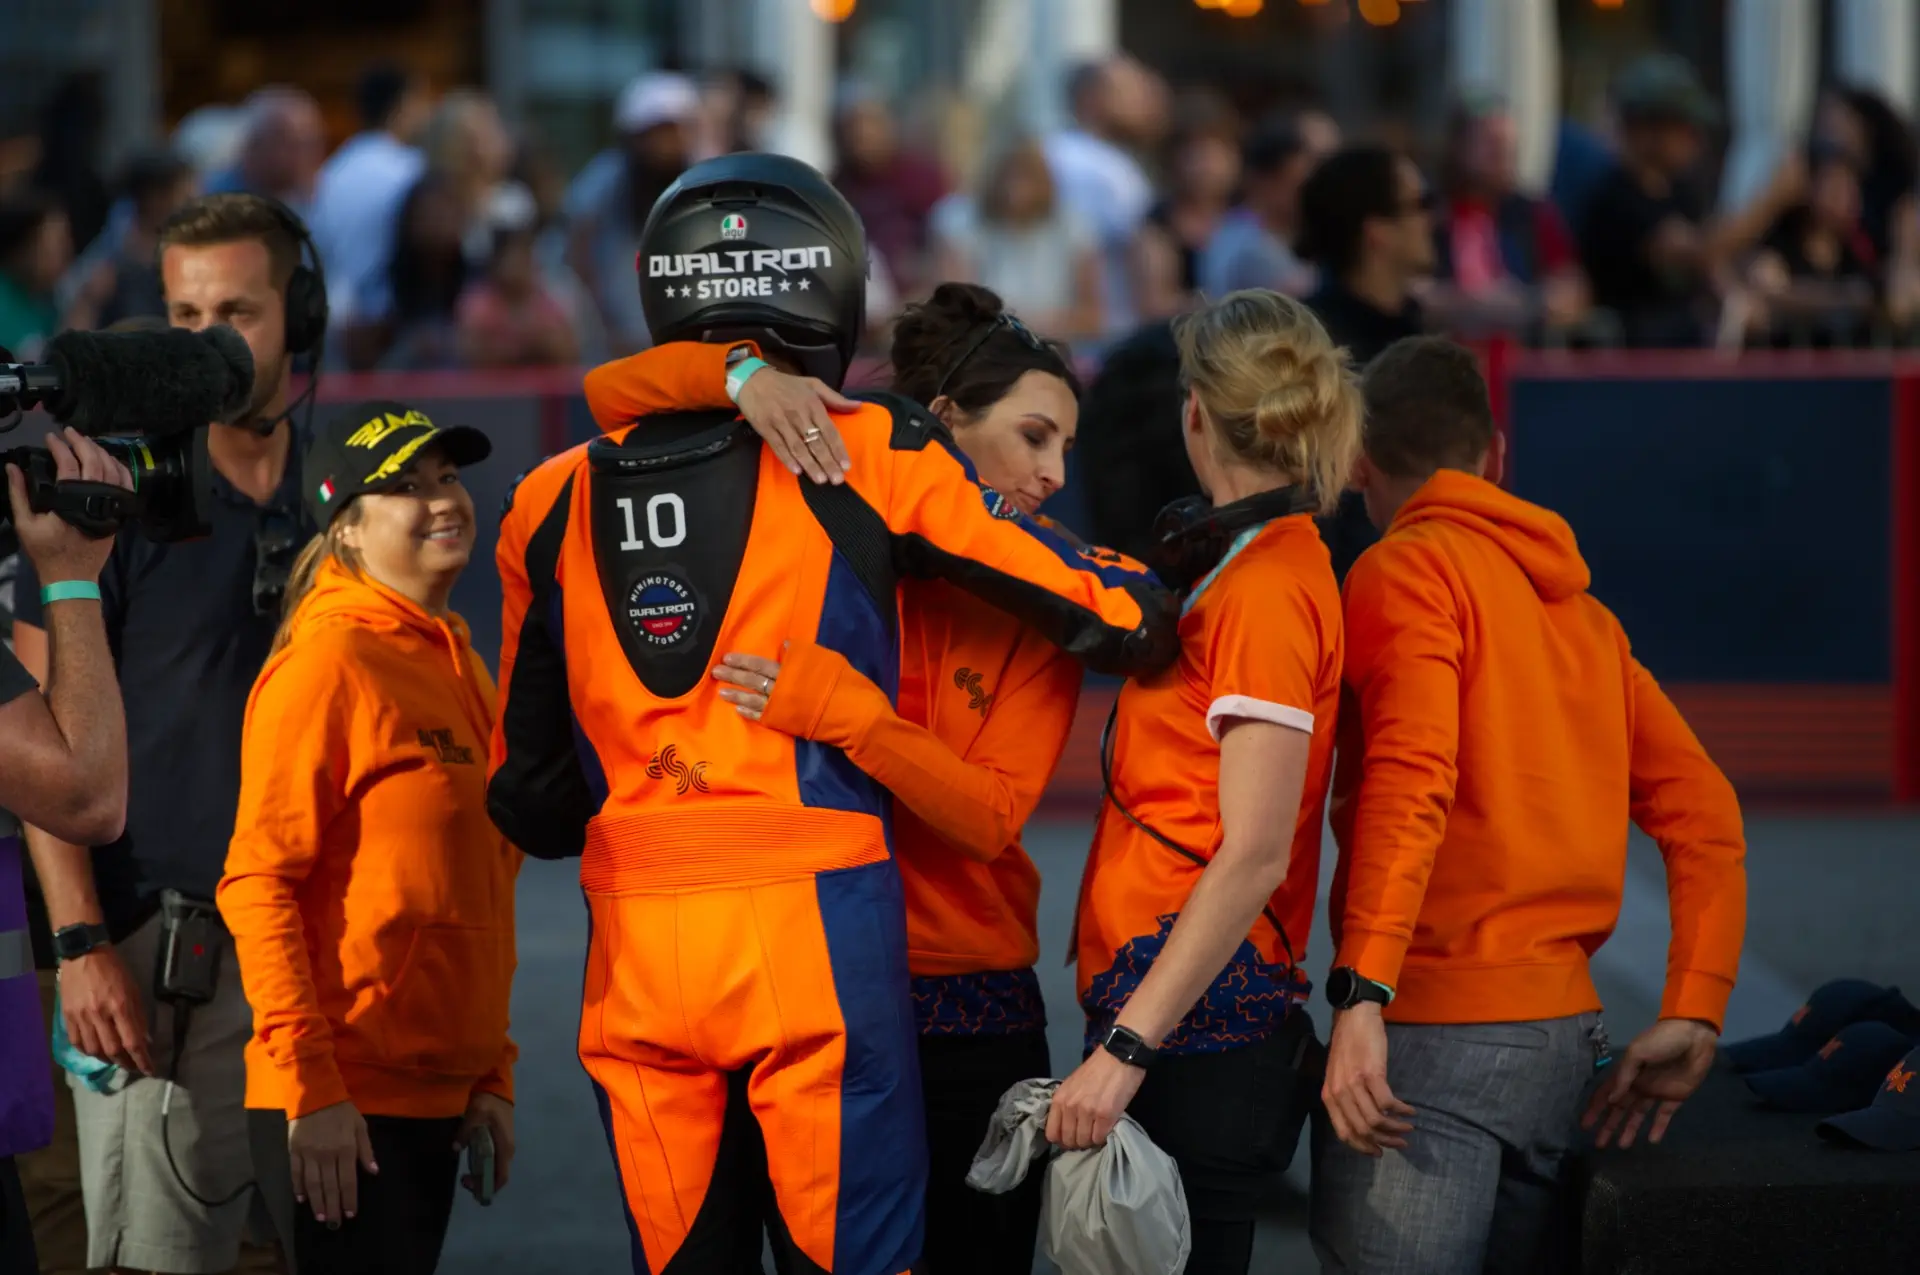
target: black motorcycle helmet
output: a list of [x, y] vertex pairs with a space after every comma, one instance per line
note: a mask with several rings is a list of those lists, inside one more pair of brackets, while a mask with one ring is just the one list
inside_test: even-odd
[[834, 387], [843, 384], [864, 328], [867, 250], [863, 225], [849, 202], [817, 171], [797, 158], [765, 153], [735, 153], [690, 166], [656, 202], [641, 235], [636, 262], [644, 314], [655, 343], [685, 340], [709, 343], [749, 340]]

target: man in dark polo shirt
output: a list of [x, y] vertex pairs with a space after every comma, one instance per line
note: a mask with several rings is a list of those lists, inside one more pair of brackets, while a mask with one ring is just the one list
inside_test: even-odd
[[[1395, 341], [1422, 332], [1424, 315], [1412, 292], [1417, 282], [1435, 269], [1434, 198], [1416, 166], [1402, 155], [1380, 146], [1351, 146], [1326, 159], [1307, 180], [1301, 192], [1300, 254], [1320, 268], [1322, 285], [1307, 301], [1336, 343], [1348, 349], [1358, 369]], [[1358, 494], [1347, 493], [1337, 511], [1320, 524], [1338, 577], [1342, 578], [1357, 556], [1377, 539]]]
[[[87, 1267], [185, 1273], [235, 1270], [254, 1197], [244, 1107], [244, 1047], [253, 1030], [228, 938], [223, 941], [216, 997], [195, 1009], [177, 1049], [174, 1015], [153, 1001], [164, 889], [210, 902], [220, 877], [237, 807], [243, 709], [276, 630], [286, 568], [311, 531], [302, 510], [298, 447], [288, 415], [289, 334], [311, 336], [312, 316], [286, 304], [290, 281], [302, 267], [300, 239], [282, 211], [255, 196], [228, 194], [198, 198], [172, 217], [160, 235], [160, 265], [171, 324], [192, 329], [229, 323], [249, 342], [256, 368], [254, 400], [238, 423], [212, 426], [208, 442], [214, 473], [206, 539], [162, 546], [133, 533], [121, 536], [100, 580], [107, 631], [126, 705], [130, 760], [129, 812], [124, 836], [91, 850], [27, 831], [59, 967], [58, 996], [72, 1045], [142, 1077], [105, 1093], [71, 1078], [86, 1206]], [[45, 672], [37, 582], [27, 577], [19, 589], [15, 650], [30, 671]], [[39, 1182], [31, 1159], [21, 1169], [37, 1228], [70, 1214], [71, 1182]], [[250, 1252], [241, 1270], [275, 1270], [270, 1249]], [[162, 1140], [164, 1078], [177, 1080]]]

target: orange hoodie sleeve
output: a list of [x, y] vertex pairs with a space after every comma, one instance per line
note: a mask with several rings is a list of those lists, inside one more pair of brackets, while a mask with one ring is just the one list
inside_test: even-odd
[[898, 716], [883, 690], [855, 669], [839, 653], [810, 642], [790, 645], [762, 722], [776, 729], [839, 748], [857, 765], [966, 856], [989, 863], [1012, 844], [1039, 801], [1065, 747], [1077, 704], [1081, 667], [1035, 634], [1025, 638], [979, 734], [963, 758], [930, 730]]
[[[517, 1045], [510, 1036], [504, 1042], [500, 1056], [491, 1070], [475, 1084], [475, 1092], [492, 1093], [511, 1103], [515, 1099], [512, 1072], [519, 1053]], [[470, 675], [481, 692], [488, 709], [490, 727], [498, 696], [497, 688], [484, 662], [476, 651], [469, 649]]]
[[644, 415], [732, 406], [726, 391], [726, 355], [741, 342], [728, 345], [673, 342], [595, 367], [586, 374], [583, 391], [590, 411], [603, 432], [620, 429]]
[[1632, 693], [1633, 728], [1630, 773], [1630, 811], [1633, 821], [1658, 844], [1667, 871], [1672, 935], [1660, 1017], [1698, 1019], [1720, 1029], [1737, 972], [1746, 918], [1745, 844], [1741, 812], [1733, 788], [1647, 669], [1629, 657]]
[[[1441, 563], [1427, 561], [1417, 548], [1388, 541], [1367, 552], [1351, 569], [1345, 586], [1346, 644], [1345, 680], [1357, 705], [1365, 751], [1358, 768], [1357, 791], [1337, 793], [1335, 827], [1348, 883], [1336, 965], [1354, 968], [1364, 977], [1395, 986], [1418, 916], [1456, 792], [1462, 638], [1453, 597]], [[1352, 767], [1344, 767], [1346, 783], [1354, 783]]]
[[[1178, 654], [1177, 611], [1172, 598], [1145, 567], [1110, 551], [1083, 547], [1059, 529], [1016, 514], [1006, 499], [981, 487], [971, 465], [932, 416], [919, 409], [893, 418], [884, 493], [861, 491], [892, 533], [894, 566], [908, 576], [945, 579], [1036, 627], [1057, 645], [1099, 671], [1130, 675], [1164, 668]], [[597, 423], [610, 432], [647, 413], [730, 405], [725, 393], [725, 354], [736, 345], [670, 344], [595, 368], [586, 378], [585, 393]], [[868, 408], [867, 428], [881, 419]]]
[[518, 1056], [517, 1044], [509, 1037], [505, 1043], [500, 1057], [493, 1068], [474, 1085], [474, 1092], [494, 1094], [510, 1103], [516, 1099], [512, 1079], [512, 1070]]
[[325, 828], [345, 803], [353, 781], [350, 748], [357, 698], [351, 679], [355, 662], [350, 639], [324, 632], [295, 647], [265, 671], [252, 692], [243, 725], [241, 786], [236, 826], [217, 896], [220, 912], [234, 938], [241, 979], [259, 1037], [274, 1065], [287, 1075], [288, 1117], [297, 1117], [350, 1098], [334, 1059], [332, 1035], [314, 988], [299, 897], [319, 853]]

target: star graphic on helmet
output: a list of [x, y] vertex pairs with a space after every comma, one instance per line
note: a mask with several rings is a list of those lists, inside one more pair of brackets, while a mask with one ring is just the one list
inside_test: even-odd
[[799, 282], [798, 286], [801, 291], [807, 291], [810, 287], [810, 281], [804, 279]]
[[783, 279], [779, 284], [780, 291], [785, 292], [790, 290], [792, 286], [791, 282]]

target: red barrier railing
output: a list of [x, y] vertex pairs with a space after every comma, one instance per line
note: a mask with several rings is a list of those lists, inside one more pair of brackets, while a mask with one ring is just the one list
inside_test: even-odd
[[[1483, 346], [1492, 405], [1503, 432], [1511, 429], [1512, 386], [1522, 380], [1703, 380], [1874, 379], [1892, 384], [1891, 525], [1891, 684], [1884, 687], [1676, 685], [1673, 695], [1708, 747], [1745, 789], [1886, 791], [1901, 802], [1920, 802], [1920, 353], [1868, 350], [1752, 352], [1732, 356], [1712, 351], [1542, 351], [1496, 342]], [[513, 398], [537, 400], [541, 450], [554, 452], [568, 441], [569, 403], [580, 394], [580, 370], [336, 374], [323, 377], [317, 398], [323, 405], [374, 398], [438, 400]], [[1091, 687], [1053, 795], [1080, 799], [1098, 792], [1095, 740], [1111, 691]], [[857, 368], [851, 383], [862, 383], [880, 369], [869, 359]]]

